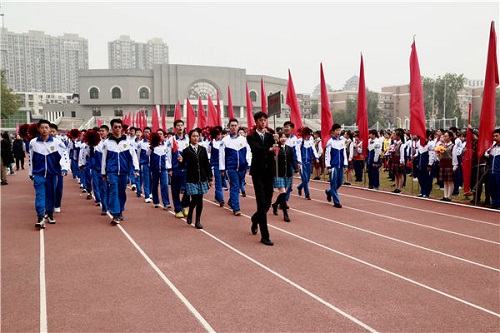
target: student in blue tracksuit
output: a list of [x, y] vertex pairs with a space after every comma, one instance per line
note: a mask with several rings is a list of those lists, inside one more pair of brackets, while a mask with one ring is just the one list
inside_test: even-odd
[[305, 197], [307, 200], [311, 200], [310, 193], [308, 185], [312, 172], [312, 163], [314, 162], [319, 163], [319, 155], [316, 149], [314, 140], [312, 137], [313, 132], [310, 128], [306, 127], [302, 131], [302, 138], [299, 139], [297, 145], [300, 149], [300, 153], [302, 161], [302, 164], [300, 170], [301, 183], [297, 187], [299, 195], [300, 197], [302, 194], [302, 190], [304, 190]]
[[147, 153], [149, 149], [150, 145], [149, 139], [150, 139], [151, 128], [145, 126], [143, 133], [144, 137], [140, 143], [136, 142], [133, 146], [137, 151], [139, 161], [140, 169], [140, 182], [137, 188], [137, 196], [141, 196], [143, 187], [144, 191], [144, 195], [146, 204], [151, 202], [151, 192], [150, 188], [151, 184], [151, 178], [150, 171], [149, 167], [150, 157]]
[[95, 162], [92, 170], [93, 174], [94, 187], [98, 187], [100, 196], [101, 210], [101, 215], [106, 215], [109, 208], [109, 196], [108, 198], [109, 190], [109, 183], [104, 181], [102, 174], [102, 155], [104, 147], [104, 141], [108, 138], [109, 134], [109, 127], [106, 125], [101, 125], [99, 129], [101, 140], [94, 150], [95, 158], [94, 157]]
[[[302, 161], [300, 151], [300, 147], [298, 147], [298, 139], [293, 133], [295, 126], [294, 122], [289, 121], [285, 121], [283, 126], [283, 130], [285, 134], [287, 137], [286, 145], [292, 148], [295, 155], [295, 157], [300, 168]], [[286, 196], [286, 201], [289, 201], [290, 195], [293, 188], [293, 181], [287, 189]]]
[[170, 155], [170, 161], [167, 161], [167, 165], [171, 165], [171, 169], [167, 170], [171, 180], [171, 188], [172, 200], [174, 205], [175, 217], [180, 218], [187, 217], [188, 215], [190, 202], [189, 197], [185, 192], [186, 188], [186, 167], [179, 162], [179, 155], [181, 155], [183, 150], [189, 146], [189, 141], [188, 136], [184, 133], [185, 125], [183, 120], [178, 119], [174, 121], [174, 129], [176, 134], [171, 137], [167, 144], [169, 149], [171, 150], [171, 154], [167, 154], [167, 159]]
[[45, 213], [49, 224], [57, 223], [53, 216], [55, 194], [56, 190], [57, 176], [60, 172], [64, 177], [70, 168], [66, 147], [62, 141], [50, 135], [50, 122], [42, 118], [38, 124], [38, 130], [41, 135], [30, 141], [29, 158], [29, 176], [34, 182], [34, 186], [36, 195], [35, 202], [35, 207], [38, 218], [35, 228], [45, 228]]
[[226, 172], [229, 177], [230, 190], [230, 194], [228, 203], [236, 217], [241, 215], [239, 196], [241, 186], [244, 181], [247, 170], [251, 162], [251, 152], [247, 142], [246, 138], [238, 134], [238, 120], [234, 118], [229, 120], [229, 125], [230, 133], [222, 140], [219, 151], [219, 166], [222, 177]]
[[156, 133], [151, 135], [150, 160], [151, 186], [154, 207], [159, 208], [159, 202], [158, 185], [160, 185], [161, 196], [162, 200], [163, 208], [166, 209], [170, 208], [170, 203], [168, 187], [168, 178], [167, 169], [171, 169], [171, 165], [167, 164], [171, 161], [171, 158], [167, 158], [168, 154], [172, 153], [164, 139], [165, 135], [163, 129], [158, 129]]
[[331, 202], [333, 197], [334, 207], [338, 208], [342, 208], [339, 198], [338, 191], [343, 182], [344, 171], [347, 170], [348, 164], [345, 146], [345, 140], [341, 135], [341, 124], [334, 124], [331, 130], [333, 134], [332, 138], [327, 143], [325, 150], [325, 164], [330, 177], [330, 189], [325, 190], [327, 201]]
[[225, 205], [224, 198], [222, 187], [222, 179], [219, 167], [219, 150], [221, 143], [221, 130], [222, 130], [220, 126], [216, 126], [210, 130], [211, 143], [208, 146], [207, 151], [210, 157], [210, 163], [212, 170], [215, 186], [215, 199], [219, 204], [221, 208]]
[[126, 136], [122, 134], [122, 119], [111, 119], [112, 135], [105, 142], [103, 147], [101, 172], [104, 180], [109, 183], [109, 210], [113, 217], [111, 223], [113, 225], [119, 224], [124, 218], [122, 213], [125, 209], [127, 181], [130, 168], [134, 167], [134, 176], [137, 177], [139, 172], [139, 166], [137, 156], [134, 149], [130, 144]]
[[[61, 210], [62, 198], [63, 190], [64, 178], [62, 174], [63, 173], [58, 173], [57, 176], [57, 180], [55, 196], [54, 203], [54, 212], [59, 213]], [[58, 127], [56, 124], [52, 123], [50, 125], [50, 135], [55, 138], [58, 138]], [[65, 146], [67, 150], [67, 146], [65, 142], [60, 138], [59, 138], [65, 145]]]

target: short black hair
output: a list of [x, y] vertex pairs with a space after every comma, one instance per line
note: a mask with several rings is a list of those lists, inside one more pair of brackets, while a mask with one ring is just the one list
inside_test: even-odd
[[144, 132], [147, 128], [150, 132], [152, 131], [151, 127], [147, 126], [146, 127], [145, 126], [143, 130]]
[[175, 128], [177, 124], [180, 123], [185, 124], [183, 120], [182, 119], [178, 119], [174, 121], [173, 125]]
[[253, 116], [254, 120], [256, 121], [261, 118], [264, 117], [266, 119], [268, 119], [268, 115], [264, 112], [260, 111], [256, 113]]
[[117, 123], [122, 125], [123, 127], [123, 123], [121, 119], [117, 118], [113, 119], [112, 119], [110, 123], [110, 124], [112, 128], [114, 124]]
[[50, 123], [49, 126], [51, 128], [55, 129], [57, 131], [58, 130], [58, 126], [54, 123]]
[[49, 121], [45, 119], [40, 119], [38, 123], [38, 128], [42, 125], [40, 124], [45, 124], [49, 125], [50, 128], [50, 123], [51, 125], [50, 121]]
[[493, 133], [500, 134], [500, 128], [496, 128], [493, 132]]
[[228, 125], [229, 128], [229, 124], [232, 122], [236, 122], [238, 125], [239, 123], [238, 119], [234, 118], [231, 118], [230, 120], [229, 118]]
[[105, 129], [108, 131], [109, 131], [109, 126], [108, 126], [104, 124], [100, 126], [100, 129], [104, 128]]
[[283, 125], [283, 127], [287, 126], [287, 125], [293, 128], [295, 128], [295, 127], [294, 123], [290, 121], [286, 121]]
[[333, 124], [333, 125], [331, 129], [331, 131], [335, 131], [337, 129], [341, 128], [341, 125], [337, 123]]

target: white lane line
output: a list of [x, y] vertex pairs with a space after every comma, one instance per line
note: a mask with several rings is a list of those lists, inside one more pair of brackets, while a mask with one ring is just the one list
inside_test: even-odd
[[[469, 218], [455, 215], [448, 214], [437, 211], [432, 211], [418, 208], [410, 206], [405, 206], [405, 209], [408, 209], [426, 213], [430, 213], [448, 217], [456, 219], [461, 219], [477, 223], [485, 224], [497, 227], [500, 227], [500, 224], [498, 224]], [[397, 207], [401, 207], [401, 204], [396, 204], [389, 202], [372, 199], [366, 198], [361, 196], [357, 196], [344, 193], [341, 195], [353, 198], [360, 199], [367, 201], [380, 203], [385, 205], [389, 205]], [[372, 190], [366, 189], [367, 191], [373, 191], [377, 193], [383, 194], [396, 195], [401, 196], [401, 194], [396, 194]], [[469, 206], [455, 203], [446, 203], [458, 205], [461, 207], [472, 209], [480, 209], [478, 208]], [[309, 189], [321, 192], [324, 192], [324, 189], [320, 189], [316, 188], [310, 186]], [[427, 200], [429, 199], [422, 199], [417, 197], [413, 197], [404, 195], [404, 196], [412, 199]], [[492, 211], [494, 210], [480, 208], [481, 210], [488, 211]], [[357, 189], [356, 187], [351, 188]], [[365, 189], [358, 189], [361, 190], [365, 190]]]
[[[500, 314], [487, 309], [454, 296], [406, 277], [378, 266], [365, 261], [334, 249], [285, 230], [270, 224], [268, 226], [309, 243], [317, 246], [329, 251], [345, 257], [352, 260], [388, 274], [413, 284], [434, 292], [446, 297], [490, 314], [500, 318]], [[205, 199], [207, 201], [214, 205], [218, 205], [209, 200]], [[241, 215], [250, 219], [250, 216], [243, 214]], [[247, 197], [253, 197], [249, 196], [247, 193]], [[229, 208], [223, 207], [227, 209]]]
[[216, 332], [199, 312], [179, 290], [165, 275], [159, 268], [142, 249], [134, 240], [125, 230], [121, 225], [116, 225], [119, 229], [138, 251], [154, 270], [169, 287], [174, 293], [184, 304], [200, 323], [204, 327], [207, 332]]
[[47, 317], [46, 289], [45, 266], [44, 231], [43, 227], [40, 231], [40, 332], [44, 333], [48, 332]]
[[499, 269], [476, 262], [463, 258], [432, 249], [398, 239], [365, 229], [354, 226], [341, 222], [303, 211], [291, 208], [289, 209], [303, 214], [308, 215], [312, 217], [317, 218], [330, 222], [338, 224], [343, 226], [367, 233], [396, 242], [413, 247], [447, 257], [451, 258], [481, 267], [495, 271], [500, 272], [500, 269]]
[[341, 310], [325, 300], [294, 282], [282, 275], [261, 263], [228, 244], [223, 241], [210, 233], [204, 230], [201, 231], [204, 233], [226, 247], [265, 270], [309, 296], [327, 307], [331, 309], [360, 326], [364, 328], [370, 332], [377, 332], [375, 329], [369, 326], [358, 319]]
[[[393, 217], [376, 213], [347, 206], [343, 206], [343, 209], [349, 209], [360, 212], [380, 217], [384, 219], [391, 219], [400, 222], [413, 225], [420, 227], [434, 230], [455, 235], [466, 238], [468, 238], [480, 241], [497, 245], [500, 245], [500, 242], [498, 242], [461, 233], [449, 230], [427, 225], [400, 218]], [[312, 199], [310, 200], [322, 203], [326, 203], [328, 202], [316, 199]], [[297, 195], [293, 194], [291, 195], [295, 197], [300, 197]]]

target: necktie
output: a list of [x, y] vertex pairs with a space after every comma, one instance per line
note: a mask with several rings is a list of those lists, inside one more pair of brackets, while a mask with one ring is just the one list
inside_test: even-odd
[[261, 140], [264, 145], [265, 138], [264, 134], [260, 134]]

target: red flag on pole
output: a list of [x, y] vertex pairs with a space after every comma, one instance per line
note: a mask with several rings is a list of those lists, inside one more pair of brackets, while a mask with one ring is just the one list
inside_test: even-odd
[[414, 40], [411, 47], [410, 66], [410, 135], [419, 135], [421, 145], [425, 145], [427, 139], [426, 134], [426, 125], [424, 103], [424, 95], [421, 75], [420, 74], [420, 69], [415, 42]]
[[97, 119], [97, 127], [100, 127], [102, 125], [102, 121], [98, 118]]
[[[462, 165], [463, 178], [464, 186], [464, 193], [470, 192], [470, 182], [472, 165], [473, 153], [472, 146], [473, 136], [472, 129], [467, 128], [466, 137], [466, 145], [465, 150], [463, 154]], [[473, 104], [469, 103], [468, 118], [468, 126], [471, 122], [471, 113], [472, 105]]]
[[161, 108], [161, 116], [162, 128], [165, 132], [167, 130], [166, 123], [166, 116], [165, 105], [162, 105]]
[[253, 116], [253, 104], [251, 100], [249, 92], [248, 83], [246, 85], [246, 95], [247, 121], [247, 125], [249, 130], [252, 129], [255, 124], [255, 122]]
[[494, 25], [494, 20], [491, 24], [488, 51], [487, 62], [483, 95], [480, 118], [478, 146], [478, 157], [480, 158], [493, 143], [492, 134], [495, 128], [496, 118], [495, 112], [496, 96], [496, 88], [499, 84], [499, 78], [497, 57], [496, 50], [496, 35]]
[[228, 118], [231, 119], [235, 118], [233, 107], [231, 95], [230, 88], [228, 85]]
[[194, 128], [195, 121], [196, 115], [192, 106], [188, 98], [187, 101], [187, 112], [186, 131], [188, 132], [192, 129]]
[[262, 112], [266, 113], [267, 115], [267, 98], [265, 90], [264, 81], [262, 77], [261, 80], [261, 104]]
[[220, 104], [220, 95], [218, 89], [217, 91], [217, 106], [216, 104], [217, 112], [217, 126], [222, 126], [222, 116]]
[[360, 71], [360, 76], [358, 90], [358, 104], [356, 121], [358, 128], [360, 140], [362, 140], [362, 145], [363, 153], [366, 157], [367, 152], [368, 142], [368, 117], [367, 113], [368, 103], [367, 99], [365, 82], [363, 57], [361, 54]]
[[178, 100], [177, 102], [174, 113], [174, 121], [177, 120], [181, 119], [182, 117], [181, 109], [180, 108], [180, 103]]
[[331, 137], [330, 132], [334, 122], [332, 116], [330, 109], [329, 101], [327, 91], [327, 89], [324, 76], [322, 62], [320, 65], [320, 84], [321, 90], [320, 88], [321, 94], [321, 137], [323, 150], [326, 146], [327, 142]]
[[208, 95], [208, 125], [209, 127], [213, 127], [218, 125], [218, 119], [217, 121], [218, 115], [218, 114], [217, 110], [214, 105], [210, 95]]
[[290, 70], [288, 71], [289, 77], [287, 88], [286, 104], [290, 106], [291, 111], [290, 112], [290, 121], [295, 124], [294, 130], [294, 134], [296, 134], [297, 130], [303, 126], [302, 121], [301, 114], [296, 95], [293, 82], [291, 75]]
[[159, 128], [159, 119], [157, 110], [156, 106], [153, 106], [152, 111], [152, 132], [157, 132], [157, 131]]
[[202, 102], [201, 96], [199, 96], [198, 101], [198, 127], [201, 129], [205, 128], [207, 125], [207, 118]]

